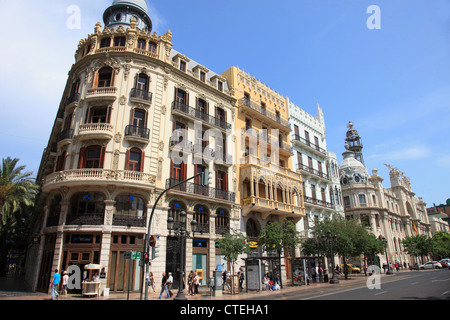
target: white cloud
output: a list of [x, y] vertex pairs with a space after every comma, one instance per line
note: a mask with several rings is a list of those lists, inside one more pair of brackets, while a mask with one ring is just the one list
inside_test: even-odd
[[395, 161], [404, 160], [412, 160], [419, 159], [427, 157], [432, 153], [429, 147], [423, 145], [414, 146], [406, 147], [402, 149], [399, 149], [382, 153], [372, 154], [367, 157], [368, 159], [377, 160], [383, 160], [390, 161], [397, 160]]
[[450, 155], [439, 156], [435, 161], [435, 164], [442, 167], [446, 168], [450, 168]]

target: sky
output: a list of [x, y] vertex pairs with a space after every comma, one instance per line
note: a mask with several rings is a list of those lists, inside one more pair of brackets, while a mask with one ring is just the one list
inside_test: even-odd
[[[341, 163], [348, 121], [352, 121], [362, 138], [364, 162], [369, 173], [376, 167], [386, 189], [390, 187], [388, 164], [399, 169], [411, 180], [413, 191], [427, 203], [427, 207], [445, 202], [450, 196], [450, 0], [230, 0], [226, 1], [200, 0], [147, 0], [154, 30], [159, 36], [171, 29], [173, 48], [218, 74], [233, 66], [238, 66], [315, 117], [317, 103], [323, 109], [326, 127], [327, 149], [335, 153]], [[102, 22], [103, 13], [113, 0], [46, 0], [36, 1], [22, 0], [10, 1], [0, 0], [0, 11], [5, 13], [0, 20], [3, 46], [0, 55], [0, 158], [20, 158], [19, 164], [36, 174], [53, 125], [78, 43], [92, 33], [97, 22]]]

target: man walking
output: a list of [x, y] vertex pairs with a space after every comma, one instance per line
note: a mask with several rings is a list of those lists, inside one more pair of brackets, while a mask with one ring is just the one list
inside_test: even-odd
[[160, 293], [159, 299], [161, 299], [164, 292], [165, 291], [167, 295], [167, 299], [168, 297], [169, 299], [170, 295], [168, 288], [168, 278], [165, 273], [164, 271], [162, 274], [161, 292]]
[[51, 300], [54, 300], [56, 297], [57, 299], [59, 295], [57, 291], [58, 286], [61, 278], [60, 274], [59, 274], [57, 269], [55, 269], [55, 273], [53, 276], [51, 296]]

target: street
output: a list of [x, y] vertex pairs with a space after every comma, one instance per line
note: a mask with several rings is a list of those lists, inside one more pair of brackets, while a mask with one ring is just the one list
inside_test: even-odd
[[367, 288], [367, 281], [368, 277], [360, 277], [349, 280], [340, 280], [340, 284], [316, 287], [308, 290], [284, 292], [267, 296], [268, 299], [281, 300], [384, 300], [450, 300], [450, 270], [446, 269], [440, 270], [422, 270], [418, 272], [402, 272], [391, 275], [382, 275], [380, 281], [380, 287], [372, 289]]

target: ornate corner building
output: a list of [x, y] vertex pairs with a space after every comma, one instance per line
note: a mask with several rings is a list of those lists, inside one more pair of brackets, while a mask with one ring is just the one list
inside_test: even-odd
[[[114, 0], [111, 6], [106, 9], [103, 18], [105, 26], [98, 22], [93, 33], [79, 43], [48, 143], [43, 155], [38, 175], [42, 190], [39, 202], [43, 210], [36, 218], [34, 231], [41, 241], [29, 250], [27, 262], [27, 279], [34, 290], [47, 291], [54, 269], [65, 270], [71, 265], [100, 264], [104, 267], [100, 286], [115, 291], [127, 290], [128, 274], [131, 274], [130, 290], [139, 290], [141, 282], [141, 267], [138, 260], [125, 260], [124, 253], [128, 251], [142, 252], [152, 207], [158, 194], [172, 184], [207, 169], [213, 172], [213, 184], [205, 188], [197, 179], [169, 191], [156, 208], [153, 220], [152, 234], [156, 237], [160, 255], [153, 260], [152, 271], [158, 278], [163, 271], [171, 270], [175, 273], [180, 257], [173, 252], [178, 240], [167, 230], [167, 219], [171, 216], [177, 221], [181, 210], [187, 211], [189, 221], [196, 218], [200, 230], [186, 242], [187, 268], [204, 272], [203, 283], [209, 273], [223, 258], [215, 245], [215, 239], [233, 228], [238, 229], [240, 216], [236, 201], [237, 175], [233, 166], [235, 153], [234, 140], [227, 132], [234, 129], [235, 100], [230, 93], [226, 79], [172, 49], [172, 35], [170, 31], [160, 36], [152, 32], [152, 24], [145, 0], [124, 1]], [[181, 161], [172, 161], [174, 153], [181, 154]]]
[[[426, 205], [421, 197], [416, 197], [412, 189], [410, 179], [401, 171], [388, 164], [391, 188], [384, 188], [382, 184], [384, 179], [378, 175], [378, 170], [373, 169], [371, 176], [362, 162], [362, 145], [361, 138], [358, 133], [353, 127], [353, 123], [349, 122], [346, 138], [346, 150], [343, 154], [343, 160], [339, 166], [339, 172], [344, 204], [345, 216], [359, 219], [363, 225], [368, 226], [376, 237], [387, 239], [387, 254], [390, 262], [408, 263], [415, 264], [414, 257], [410, 256], [404, 252], [402, 241], [405, 237], [420, 234], [431, 236], [431, 229], [426, 210]], [[386, 261], [384, 254], [379, 256], [381, 264]]]

